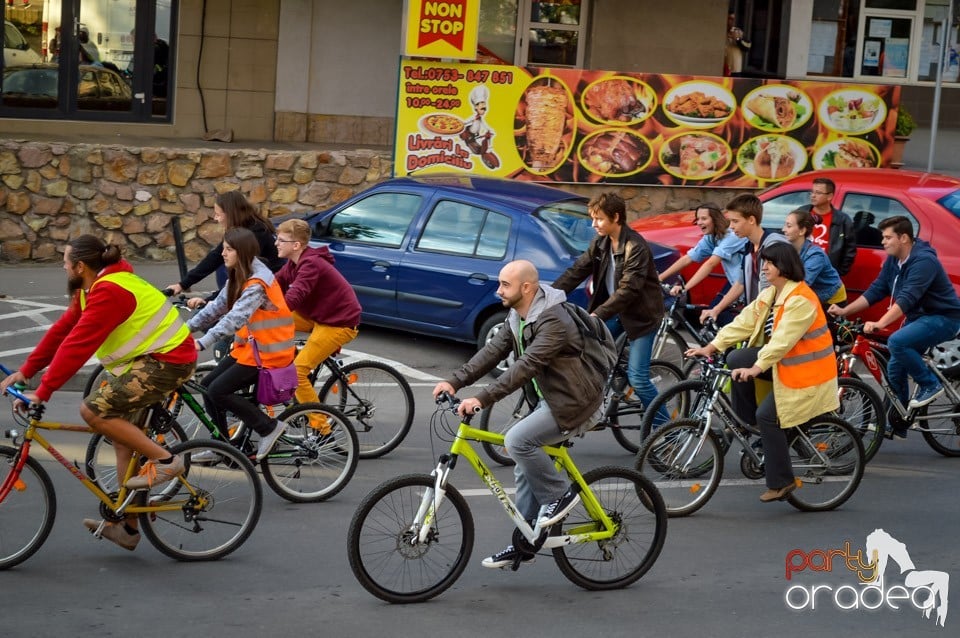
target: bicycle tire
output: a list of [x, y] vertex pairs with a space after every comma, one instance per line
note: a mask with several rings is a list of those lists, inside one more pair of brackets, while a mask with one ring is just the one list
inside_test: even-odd
[[[326, 500], [337, 494], [349, 483], [357, 468], [359, 447], [356, 433], [350, 421], [339, 411], [329, 406], [313, 403], [293, 405], [279, 416], [280, 421], [287, 423], [287, 428], [269, 453], [260, 463], [264, 480], [273, 491], [286, 500], [297, 503], [318, 502]], [[325, 436], [311, 426], [310, 415], [321, 413], [331, 427], [329, 436]]]
[[[948, 417], [948, 418], [916, 420], [916, 422], [926, 443], [936, 452], [947, 457], [960, 457], [960, 417]], [[922, 408], [918, 413], [922, 416], [945, 414], [952, 414], [960, 412], [960, 404], [952, 403], [949, 393], [945, 393], [933, 402]], [[960, 392], [960, 383], [956, 380], [949, 381], [956, 392]]]
[[866, 462], [860, 436], [855, 427], [833, 415], [822, 415], [801, 426], [814, 446], [828, 458], [828, 466], [822, 466], [815, 460], [802, 437], [796, 437], [790, 444], [791, 461], [798, 487], [788, 495], [786, 500], [797, 509], [810, 512], [832, 510], [846, 502], [856, 490], [862, 478]]
[[841, 418], [853, 426], [860, 434], [864, 449], [865, 462], [869, 462], [876, 454], [882, 445], [886, 426], [886, 412], [883, 407], [881, 399], [873, 389], [862, 380], [852, 377], [839, 377], [838, 382], [840, 409], [835, 413]]
[[[116, 494], [119, 490], [119, 483], [117, 479], [117, 473], [116, 458], [111, 441], [101, 433], [96, 433], [91, 436], [86, 449], [84, 464], [84, 474], [107, 494]], [[176, 420], [170, 424], [170, 430], [166, 433], [157, 433], [150, 427], [146, 432], [149, 437], [163, 447], [169, 449], [178, 444], [189, 440], [188, 436]]]
[[673, 326], [667, 328], [659, 344], [654, 342], [650, 358], [668, 362], [673, 365], [678, 369], [682, 369], [686, 360], [685, 353], [689, 346], [686, 340]]
[[[562, 574], [576, 585], [588, 590], [608, 590], [624, 588], [635, 582], [648, 572], [659, 556], [665, 542], [667, 527], [667, 513], [662, 499], [656, 487], [636, 471], [624, 467], [606, 466], [585, 473], [583, 479], [600, 501], [606, 513], [618, 526], [617, 532], [612, 538], [603, 541], [574, 543], [553, 548], [553, 557]], [[595, 520], [587, 511], [582, 500], [564, 520], [553, 528], [561, 526], [561, 534], [574, 533]]]
[[[704, 397], [708, 389], [707, 383], [696, 378], [680, 382], [658, 394], [648, 407], [641, 422], [641, 440], [646, 442], [654, 428], [654, 421], [658, 412], [666, 406], [676, 405], [682, 408], [683, 412], [679, 410], [673, 412], [667, 411], [671, 422], [683, 418], [691, 418], [691, 413], [701, 404], [698, 400], [699, 397]], [[681, 399], [677, 400], [678, 395]]]
[[[318, 394], [319, 402], [337, 408], [354, 423], [359, 443], [359, 457], [366, 459], [381, 457], [396, 448], [404, 440], [412, 425], [415, 409], [413, 393], [408, 381], [394, 368], [383, 362], [368, 360], [361, 360], [343, 366], [341, 370], [350, 387], [346, 388], [342, 379], [330, 374]], [[322, 373], [323, 363], [313, 373], [317, 375]]]
[[[612, 412], [612, 434], [619, 444], [631, 454], [637, 454], [643, 441], [642, 423], [646, 412], [639, 400], [621, 400]], [[657, 397], [684, 380], [681, 370], [666, 360], [651, 359], [648, 376], [657, 389]], [[662, 403], [669, 414], [685, 412], [688, 395], [681, 393], [672, 396], [674, 400]], [[608, 397], [610, 392], [608, 387]]]
[[[183, 456], [185, 467], [184, 475], [158, 489], [164, 503], [185, 498], [183, 507], [175, 511], [144, 512], [139, 515], [140, 529], [146, 537], [161, 553], [180, 561], [206, 561], [219, 559], [235, 551], [246, 541], [257, 525], [262, 509], [263, 494], [254, 466], [243, 454], [227, 443], [210, 439], [196, 439], [178, 445], [170, 451]], [[207, 499], [205, 504], [197, 509], [190, 491]], [[215, 457], [202, 463], [193, 461], [194, 455], [201, 455]]]
[[[57, 510], [56, 496], [52, 482], [48, 474], [36, 459], [28, 456], [20, 475], [21, 484], [15, 484], [0, 505], [0, 570], [8, 569], [22, 563], [38, 551], [48, 537], [53, 527]], [[8, 446], [0, 446], [0, 486], [4, 483], [13, 469], [18, 450]]]
[[656, 431], [644, 443], [637, 457], [635, 468], [640, 474], [655, 484], [660, 491], [668, 516], [673, 517], [687, 516], [699, 510], [708, 502], [720, 484], [724, 466], [724, 458], [715, 432], [711, 430], [703, 440], [703, 446], [698, 445], [705, 426], [703, 422], [691, 419], [681, 419]]
[[[529, 401], [521, 388], [480, 412], [477, 427], [482, 430], [491, 431], [489, 421], [493, 420], [496, 424], [497, 432], [504, 434], [517, 422], [532, 412], [534, 406]], [[514, 466], [515, 462], [509, 455], [504, 446], [483, 442], [482, 447], [490, 458], [502, 466]]]
[[433, 532], [426, 543], [420, 543], [410, 530], [425, 492], [434, 490], [435, 478], [425, 474], [408, 474], [386, 481], [369, 493], [359, 505], [349, 525], [348, 538], [348, 555], [350, 567], [360, 584], [370, 593], [380, 599], [393, 604], [423, 602], [440, 594], [453, 585], [465, 569], [472, 550], [474, 538], [474, 524], [466, 499], [451, 485], [447, 485], [443, 503], [431, 519], [436, 529], [444, 533]]

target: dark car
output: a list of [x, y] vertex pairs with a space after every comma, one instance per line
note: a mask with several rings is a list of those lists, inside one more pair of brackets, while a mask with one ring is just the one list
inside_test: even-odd
[[[18, 107], [43, 108], [56, 108], [58, 103], [59, 65], [52, 63], [11, 67], [5, 68], [3, 75], [2, 96], [4, 105]], [[129, 85], [120, 74], [108, 68], [95, 65], [80, 65], [77, 94], [78, 108], [90, 110], [127, 111], [131, 109], [132, 92]]]
[[[498, 179], [432, 175], [424, 178], [399, 178], [382, 182], [327, 211], [306, 216], [312, 228], [314, 245], [327, 245], [336, 259], [336, 266], [352, 285], [362, 303], [364, 323], [475, 343], [480, 347], [497, 330], [507, 314], [496, 294], [499, 270], [512, 259], [528, 259], [538, 267], [543, 282], [552, 282], [581, 254], [595, 234], [584, 197], [542, 185]], [[675, 250], [652, 244], [658, 268], [665, 268], [678, 257]], [[571, 295], [571, 300], [585, 306], [586, 294], [582, 286]]]

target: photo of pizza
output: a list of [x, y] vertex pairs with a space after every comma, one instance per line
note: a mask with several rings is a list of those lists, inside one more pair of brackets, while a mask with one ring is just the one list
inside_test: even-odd
[[464, 129], [465, 125], [463, 121], [454, 115], [437, 113], [425, 116], [421, 120], [421, 125], [425, 130], [438, 135], [455, 135], [460, 133]]

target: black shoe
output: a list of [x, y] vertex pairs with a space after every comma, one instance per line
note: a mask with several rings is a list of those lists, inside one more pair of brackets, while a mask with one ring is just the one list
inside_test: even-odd
[[571, 486], [562, 496], [544, 507], [539, 522], [540, 529], [545, 529], [563, 520], [576, 505], [580, 502], [579, 490], [574, 491], [575, 486]]
[[499, 552], [484, 559], [481, 563], [483, 567], [490, 568], [500, 568], [511, 567], [514, 569], [521, 564], [532, 564], [536, 558], [535, 554], [527, 554], [517, 549], [511, 544]]

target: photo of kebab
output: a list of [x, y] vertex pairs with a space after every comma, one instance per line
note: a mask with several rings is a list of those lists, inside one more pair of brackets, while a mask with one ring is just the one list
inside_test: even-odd
[[565, 159], [569, 151], [569, 134], [573, 129], [572, 122], [568, 123], [568, 118], [573, 119], [569, 113], [570, 101], [568, 90], [556, 78], [550, 78], [542, 83], [537, 82], [528, 87], [518, 105], [515, 122], [519, 126], [515, 131], [515, 137], [519, 153], [525, 164], [533, 171], [546, 172], [556, 169]]

